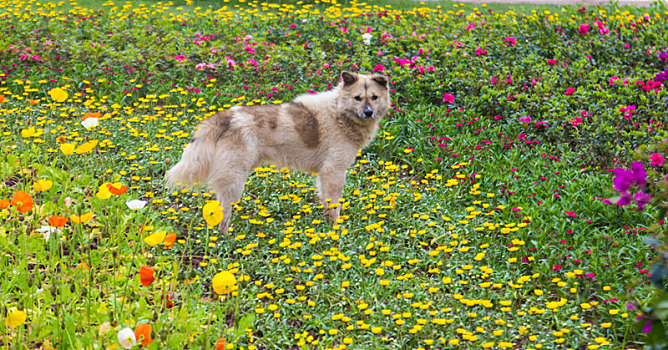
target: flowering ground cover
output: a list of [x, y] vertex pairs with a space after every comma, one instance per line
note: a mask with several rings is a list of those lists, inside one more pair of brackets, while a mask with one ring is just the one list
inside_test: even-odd
[[[281, 4], [244, 2], [214, 8], [158, 3], [117, 3], [111, 0], [89, 10], [71, 2], [0, 1], [0, 272], [0, 348], [307, 349], [445, 349], [515, 348], [528, 349], [638, 349], [651, 329], [637, 314], [657, 293], [647, 282], [652, 252], [643, 242], [643, 231], [659, 220], [633, 204], [624, 206], [605, 204], [621, 188], [628, 189], [639, 173], [631, 170], [613, 184], [612, 168], [629, 168], [633, 149], [666, 138], [663, 45], [667, 42], [668, 11], [659, 5], [644, 9], [609, 7], [514, 11], [451, 4], [401, 8], [356, 3]], [[311, 177], [267, 164], [251, 175], [227, 236], [217, 230], [217, 204], [206, 188], [167, 189], [162, 180], [165, 171], [176, 162], [199, 120], [232, 106], [280, 103], [302, 93], [327, 90], [337, 83], [340, 70], [388, 73], [395, 102], [374, 143], [361, 153], [348, 174], [340, 220], [334, 225], [324, 222]], [[643, 167], [660, 171], [665, 165], [659, 154]]]

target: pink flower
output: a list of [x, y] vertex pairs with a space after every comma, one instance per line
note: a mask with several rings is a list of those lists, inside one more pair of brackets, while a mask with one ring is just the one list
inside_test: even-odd
[[574, 91], [575, 93], [575, 88], [567, 88], [565, 92], [563, 93], [566, 95], [573, 95]]
[[443, 98], [443, 102], [447, 102], [451, 104], [454, 102], [455, 96], [450, 94], [445, 93]]
[[655, 153], [651, 155], [650, 156], [650, 161], [651, 159], [650, 165], [655, 166], [660, 166], [662, 165], [664, 161], [664, 157], [659, 153]]
[[387, 68], [380, 64], [378, 64], [372, 69], [374, 72], [378, 71], [382, 71], [386, 69]]
[[506, 37], [504, 40], [504, 45], [510, 44], [508, 45], [512, 46], [516, 46], [516, 39], [513, 37]]
[[579, 27], [578, 32], [582, 35], [586, 35], [590, 27], [588, 24], [581, 24]]
[[181, 62], [187, 59], [186, 58], [184, 55], [179, 55], [174, 57], [173, 58], [179, 62]]
[[547, 63], [551, 65], [556, 65], [557, 63], [558, 62], [554, 59], [548, 59]]

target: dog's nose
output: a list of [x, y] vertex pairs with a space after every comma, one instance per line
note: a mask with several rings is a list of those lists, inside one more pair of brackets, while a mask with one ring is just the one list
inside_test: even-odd
[[373, 109], [371, 108], [365, 108], [363, 112], [365, 117], [367, 118], [371, 118], [373, 115]]

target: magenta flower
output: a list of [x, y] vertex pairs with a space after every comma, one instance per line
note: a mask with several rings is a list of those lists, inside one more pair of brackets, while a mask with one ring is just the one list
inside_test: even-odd
[[450, 94], [445, 93], [443, 98], [443, 102], [447, 102], [451, 104], [454, 103], [455, 96]]
[[573, 95], [574, 91], [575, 93], [575, 88], [567, 88], [565, 92], [563, 93], [566, 95]]
[[645, 322], [645, 325], [642, 330], [643, 333], [648, 334], [651, 332], [652, 326], [650, 319]]
[[504, 40], [504, 45], [516, 46], [516, 39], [513, 37], [506, 37]]
[[[616, 168], [612, 170], [615, 176], [613, 180], [613, 187], [620, 192], [620, 197], [616, 204], [623, 206], [627, 205], [633, 202], [637, 204], [639, 210], [643, 212], [645, 205], [648, 204], [651, 199], [650, 195], [643, 192], [642, 189], [645, 186], [647, 175], [645, 171], [643, 163], [635, 161], [631, 166], [631, 170]], [[629, 193], [629, 190], [633, 184], [636, 184], [641, 190], [633, 195]]]
[[579, 27], [578, 32], [582, 35], [586, 35], [590, 28], [591, 27], [587, 24], [581, 24]]
[[661, 166], [663, 163], [665, 159], [664, 158], [660, 153], [655, 153], [651, 155], [650, 156], [650, 165], [655, 166]]
[[386, 67], [380, 64], [377, 64], [372, 70], [374, 71], [372, 72], [381, 71], [382, 71], [386, 69]]

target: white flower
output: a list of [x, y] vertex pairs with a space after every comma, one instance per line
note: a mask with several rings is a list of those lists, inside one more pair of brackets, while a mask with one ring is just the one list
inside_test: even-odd
[[143, 208], [147, 203], [146, 201], [138, 200], [139, 199], [136, 199], [126, 202], [126, 206], [127, 205], [129, 209], [134, 210], [139, 210]]
[[371, 44], [371, 40], [373, 37], [373, 35], [369, 33], [362, 34], [363, 42], [365, 45], [369, 45]]
[[118, 340], [121, 346], [126, 349], [129, 349], [136, 345], [136, 338], [134, 332], [131, 328], [127, 327], [122, 329], [118, 332]]
[[56, 227], [46, 226], [42, 226], [34, 231], [41, 233], [46, 241], [48, 241], [52, 233], [57, 233], [62, 231]]
[[89, 130], [95, 127], [99, 124], [99, 119], [94, 117], [88, 117], [90, 118], [86, 118], [81, 124], [88, 130]]

